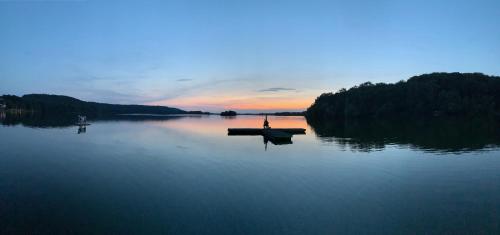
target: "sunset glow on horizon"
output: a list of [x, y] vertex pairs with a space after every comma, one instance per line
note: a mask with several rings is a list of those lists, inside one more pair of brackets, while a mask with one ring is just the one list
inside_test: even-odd
[[252, 97], [220, 96], [216, 97], [212, 96], [202, 96], [198, 97], [191, 97], [170, 99], [145, 103], [148, 105], [158, 105], [163, 106], [176, 107], [188, 110], [199, 110], [201, 109], [213, 111], [233, 110], [238, 111], [247, 111], [256, 112], [260, 111], [264, 112], [273, 111], [291, 111], [293, 112], [306, 110], [314, 101], [315, 97], [303, 97], [299, 96], [295, 97], [285, 97], [281, 96], [273, 97]]

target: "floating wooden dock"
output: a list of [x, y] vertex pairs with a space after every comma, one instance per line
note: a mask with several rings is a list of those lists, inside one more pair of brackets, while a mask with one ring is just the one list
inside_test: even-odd
[[305, 129], [301, 128], [272, 128], [268, 129], [258, 128], [228, 128], [228, 135], [265, 135], [265, 132], [267, 132], [267, 135], [271, 135], [275, 133], [279, 133], [281, 132], [291, 134], [305, 134]]
[[265, 128], [267, 129], [261, 128], [228, 128], [228, 135], [234, 136], [255, 135], [260, 135], [264, 136], [265, 140], [268, 140], [275, 144], [288, 144], [292, 143], [291, 139], [294, 134], [305, 134], [305, 129], [301, 128]]

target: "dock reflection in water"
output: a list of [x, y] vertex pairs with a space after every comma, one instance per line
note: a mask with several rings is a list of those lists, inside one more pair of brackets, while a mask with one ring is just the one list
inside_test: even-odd
[[305, 135], [306, 130], [302, 128], [228, 128], [228, 136], [255, 136], [262, 135], [266, 151], [268, 142], [270, 142], [275, 145], [284, 145], [293, 143], [291, 139], [294, 134]]

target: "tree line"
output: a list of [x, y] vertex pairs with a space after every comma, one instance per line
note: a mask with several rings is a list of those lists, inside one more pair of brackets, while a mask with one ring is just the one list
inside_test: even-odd
[[406, 81], [402, 81], [392, 84], [367, 82], [348, 89], [342, 89], [334, 93], [325, 93], [319, 96], [306, 112], [306, 116], [309, 122], [337, 119], [368, 118], [430, 117], [437, 116], [487, 116], [500, 117], [500, 77], [485, 75], [481, 73], [433, 73], [412, 77]]
[[12, 95], [3, 95], [2, 97], [6, 106], [6, 110], [12, 112], [27, 112], [45, 115], [85, 115], [91, 117], [99, 117], [120, 114], [178, 114], [197, 113], [195, 112], [188, 112], [180, 109], [162, 106], [130, 105], [109, 104], [83, 101], [72, 97], [57, 95], [31, 94], [20, 97]]

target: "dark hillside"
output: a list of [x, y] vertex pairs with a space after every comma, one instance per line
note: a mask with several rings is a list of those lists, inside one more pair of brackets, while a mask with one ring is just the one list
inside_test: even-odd
[[184, 114], [188, 112], [175, 108], [160, 106], [132, 105], [125, 105], [109, 104], [83, 101], [72, 97], [56, 95], [35, 94], [31, 94], [20, 97], [8, 95], [3, 96], [5, 102], [7, 106], [7, 110], [14, 110], [28, 112], [33, 112], [43, 114], [74, 115], [75, 114], [86, 115], [90, 117], [94, 117], [121, 114], [129, 114], [133, 113], [138, 114]]
[[500, 116], [500, 78], [479, 73], [433, 73], [413, 77], [408, 80], [392, 84], [379, 83], [375, 84], [367, 82], [349, 89], [342, 89], [335, 93], [326, 93], [319, 96], [306, 112], [307, 121], [318, 121], [336, 119], [363, 118], [424, 117], [441, 116]]

